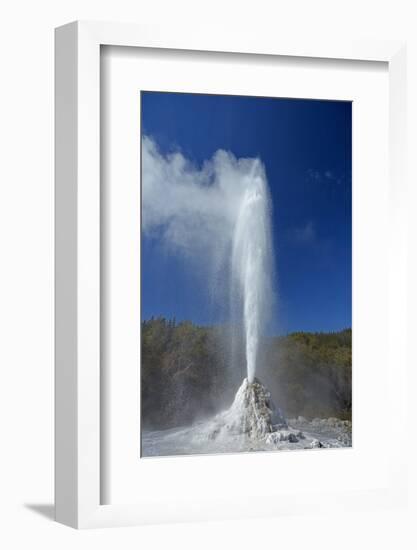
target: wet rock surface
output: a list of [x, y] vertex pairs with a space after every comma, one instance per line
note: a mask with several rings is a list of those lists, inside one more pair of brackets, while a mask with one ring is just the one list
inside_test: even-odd
[[352, 422], [348, 420], [343, 420], [335, 418], [315, 418], [310, 421], [303, 417], [299, 417], [294, 419], [290, 419], [289, 422], [293, 427], [297, 427], [315, 436], [321, 445], [314, 445], [313, 448], [322, 447], [333, 447], [337, 446], [348, 447], [352, 446]]

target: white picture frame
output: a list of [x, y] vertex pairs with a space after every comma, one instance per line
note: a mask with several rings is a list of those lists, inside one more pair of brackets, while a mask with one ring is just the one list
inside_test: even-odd
[[[116, 526], [193, 519], [206, 519], [250, 516], [245, 506], [231, 506], [232, 502], [216, 502], [212, 500], [192, 511], [192, 502], [186, 507], [177, 506], [174, 494], [162, 509], [151, 504], [146, 508], [133, 504], [101, 505], [100, 490], [100, 417], [102, 413], [100, 396], [100, 46], [105, 45], [262, 55], [387, 62], [389, 72], [389, 118], [390, 182], [393, 243], [405, 243], [405, 120], [405, 46], [402, 42], [377, 40], [365, 41], [341, 40], [336, 42], [291, 40], [270, 35], [220, 31], [213, 34], [211, 29], [174, 29], [107, 23], [75, 22], [56, 29], [56, 287], [56, 383], [55, 428], [56, 438], [55, 501], [57, 521], [78, 528]], [[405, 499], [406, 483], [401, 427], [399, 428], [398, 445], [386, 489], [363, 491], [359, 494], [340, 494], [338, 499], [332, 498], [330, 505], [343, 508], [381, 504], [391, 505]], [[404, 246], [392, 247], [390, 283], [401, 289], [397, 300], [390, 305], [390, 315], [406, 321], [406, 267]], [[267, 515], [326, 508], [326, 495], [293, 494], [283, 501], [270, 503]], [[406, 391], [406, 357], [403, 324], [399, 323], [395, 337], [398, 347], [395, 375], [398, 409], [396, 413], [400, 424], [406, 413], [401, 400]]]

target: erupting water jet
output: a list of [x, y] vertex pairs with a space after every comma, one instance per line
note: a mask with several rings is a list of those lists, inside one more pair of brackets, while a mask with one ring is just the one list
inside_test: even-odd
[[[244, 187], [236, 221], [233, 238], [232, 271], [231, 285], [236, 286], [242, 304], [243, 322], [245, 334], [247, 376], [249, 383], [254, 383], [257, 364], [260, 338], [267, 318], [272, 295], [271, 273], [272, 268], [271, 225], [271, 214], [270, 201], [265, 174], [262, 164], [256, 159], [249, 174], [242, 183]], [[231, 288], [231, 294], [235, 294], [235, 289]]]

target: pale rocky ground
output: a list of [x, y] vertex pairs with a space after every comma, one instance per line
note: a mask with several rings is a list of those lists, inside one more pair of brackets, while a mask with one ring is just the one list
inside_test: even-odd
[[350, 447], [352, 443], [352, 423], [334, 418], [308, 420], [302, 417], [286, 420], [279, 408], [275, 407], [268, 390], [256, 379], [250, 384], [246, 378], [240, 387], [230, 408], [209, 420], [196, 423], [189, 427], [158, 431], [144, 431], [142, 435], [142, 456], [162, 456], [263, 451]]

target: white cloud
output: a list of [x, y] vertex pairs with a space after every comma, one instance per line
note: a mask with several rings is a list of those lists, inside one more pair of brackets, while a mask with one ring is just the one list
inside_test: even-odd
[[238, 159], [232, 154], [220, 149], [200, 169], [192, 164], [180, 152], [162, 155], [152, 139], [146, 136], [142, 140], [142, 228], [145, 235], [159, 237], [173, 251], [182, 253], [188, 256], [201, 256], [214, 255], [217, 263], [229, 244], [244, 192], [255, 170], [261, 178], [265, 178], [264, 166], [256, 159]]
[[308, 221], [304, 226], [297, 227], [292, 230], [292, 237], [294, 242], [298, 244], [310, 244], [315, 242], [317, 237], [316, 232], [314, 225], [312, 221]]
[[343, 176], [338, 177], [334, 172], [328, 169], [323, 171], [311, 168], [307, 170], [307, 177], [310, 181], [318, 183], [325, 182], [329, 183], [334, 183], [340, 185], [343, 181]]

